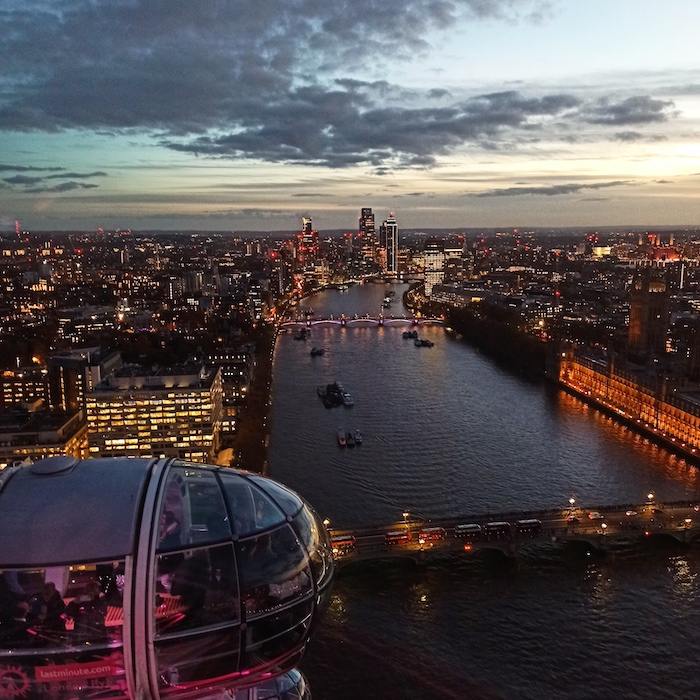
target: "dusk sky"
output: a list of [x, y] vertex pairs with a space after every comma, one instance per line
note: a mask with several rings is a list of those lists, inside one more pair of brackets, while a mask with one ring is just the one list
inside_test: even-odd
[[144, 0], [2, 0], [0, 16], [0, 230], [13, 230], [15, 220], [28, 229], [298, 230], [303, 216], [312, 216], [315, 229], [356, 229], [360, 207], [372, 206], [379, 221], [393, 211], [401, 228], [700, 225], [700, 53], [697, 46], [700, 4], [689, 0]]

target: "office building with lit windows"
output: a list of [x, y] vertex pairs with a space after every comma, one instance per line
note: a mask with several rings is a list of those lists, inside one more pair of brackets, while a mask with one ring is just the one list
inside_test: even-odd
[[376, 247], [377, 243], [375, 225], [375, 218], [371, 208], [362, 208], [359, 220], [358, 232], [361, 245], [362, 256], [366, 260], [374, 261], [376, 253]]
[[79, 459], [87, 458], [88, 454], [87, 427], [79, 412], [70, 413], [22, 410], [18, 409], [0, 412], [0, 471], [8, 467], [26, 460], [30, 462], [59, 455], [70, 455]]
[[425, 296], [430, 297], [434, 286], [443, 284], [444, 278], [444, 268], [445, 258], [444, 245], [441, 241], [432, 240], [427, 242], [424, 253], [425, 263]]
[[380, 246], [385, 250], [384, 268], [384, 272], [391, 276], [397, 276], [398, 272], [398, 225], [395, 217], [392, 212], [388, 218], [383, 221], [380, 228]]
[[91, 457], [150, 456], [174, 457], [196, 462], [214, 461], [219, 449], [222, 417], [222, 383], [220, 367], [207, 369], [200, 365], [146, 368], [129, 365], [110, 375], [86, 396], [89, 451]]

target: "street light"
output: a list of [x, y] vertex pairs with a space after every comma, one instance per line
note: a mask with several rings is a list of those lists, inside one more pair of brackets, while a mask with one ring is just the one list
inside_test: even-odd
[[329, 518], [325, 518], [323, 521], [324, 526], [328, 529], [331, 521], [330, 520]]
[[403, 514], [404, 521], [407, 527], [408, 527], [408, 519], [410, 515], [411, 514], [407, 511], [404, 511]]

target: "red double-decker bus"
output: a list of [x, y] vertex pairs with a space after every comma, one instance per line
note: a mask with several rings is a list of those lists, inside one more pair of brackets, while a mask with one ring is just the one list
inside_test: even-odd
[[431, 527], [422, 529], [419, 534], [419, 539], [423, 541], [429, 541], [444, 540], [446, 537], [446, 530], [441, 527]]
[[352, 535], [340, 535], [331, 538], [332, 551], [334, 556], [342, 556], [347, 554], [354, 550], [356, 546], [356, 538]]
[[405, 544], [410, 541], [412, 536], [410, 531], [406, 530], [401, 530], [399, 531], [393, 531], [385, 533], [385, 543], [388, 545], [394, 545]]

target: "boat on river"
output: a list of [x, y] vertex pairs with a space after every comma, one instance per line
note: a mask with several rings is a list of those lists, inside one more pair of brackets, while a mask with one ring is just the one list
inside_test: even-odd
[[362, 443], [363, 440], [361, 432], [359, 429], [355, 429], [353, 434], [354, 438], [354, 442], [358, 445]]
[[349, 431], [346, 434], [346, 445], [350, 447], [355, 445], [355, 441], [353, 432]]
[[338, 426], [337, 430], [337, 434], [336, 432], [338, 444], [341, 446], [346, 446], [346, 434], [343, 428]]
[[353, 406], [354, 404], [354, 400], [351, 395], [347, 391], [343, 391], [342, 393], [341, 391], [341, 399], [344, 406], [349, 407]]
[[325, 348], [320, 348], [313, 346], [309, 354], [313, 357], [316, 356], [320, 356], [324, 354], [325, 352]]

